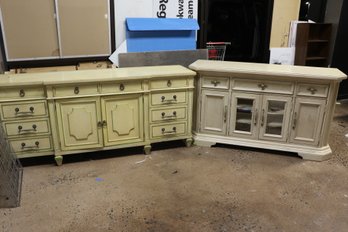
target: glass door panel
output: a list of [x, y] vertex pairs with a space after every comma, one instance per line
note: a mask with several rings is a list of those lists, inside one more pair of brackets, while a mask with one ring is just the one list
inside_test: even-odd
[[240, 137], [244, 137], [253, 138], [257, 135], [256, 131], [258, 122], [258, 104], [260, 96], [252, 94], [235, 93], [231, 95], [233, 100], [232, 105], [230, 133], [232, 135], [237, 135]]
[[291, 101], [291, 97], [275, 96], [264, 96], [262, 111], [261, 120], [261, 138], [270, 140], [274, 140], [285, 141], [286, 137], [287, 130], [289, 122], [290, 105]]
[[240, 98], [238, 99], [237, 100], [236, 119], [236, 123], [235, 130], [249, 132], [251, 132], [251, 127], [253, 112], [253, 108], [254, 100], [252, 99], [244, 99]]
[[266, 119], [267, 117], [266, 126], [266, 134], [270, 134], [277, 135], [281, 136], [282, 132], [283, 122], [286, 103], [287, 102], [273, 101], [272, 100], [268, 102], [268, 109]]

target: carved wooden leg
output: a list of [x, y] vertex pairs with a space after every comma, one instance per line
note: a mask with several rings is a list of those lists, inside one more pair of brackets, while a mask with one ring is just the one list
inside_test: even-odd
[[185, 142], [186, 142], [186, 147], [191, 147], [193, 143], [193, 139], [191, 138], [187, 138]]
[[149, 155], [151, 152], [151, 147], [152, 149], [151, 145], [145, 145], [144, 147], [144, 151], [146, 155]]
[[63, 156], [58, 155], [60, 156], [55, 156], [55, 160], [57, 165], [60, 166], [62, 165], [63, 160]]

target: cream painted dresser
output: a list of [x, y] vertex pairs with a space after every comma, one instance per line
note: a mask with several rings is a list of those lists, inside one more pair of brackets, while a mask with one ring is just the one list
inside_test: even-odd
[[195, 81], [196, 91], [194, 106], [195, 113], [193, 127], [195, 144], [209, 146], [219, 143], [295, 152], [305, 159], [321, 161], [330, 158], [331, 151], [328, 140], [330, 125], [333, 115], [340, 80], [346, 79], [346, 75], [338, 70], [331, 68], [320, 68], [300, 66], [289, 66], [265, 64], [198, 60], [189, 67], [199, 73]]
[[62, 165], [63, 155], [136, 146], [143, 146], [146, 154], [150, 153], [152, 143], [182, 139], [186, 140], [188, 147], [193, 142], [191, 133], [192, 123], [193, 83], [196, 73], [186, 68], [179, 66], [155, 66], [148, 67], [74, 71], [47, 73], [0, 75], [0, 119], [9, 140], [19, 158], [54, 154], [58, 165]]

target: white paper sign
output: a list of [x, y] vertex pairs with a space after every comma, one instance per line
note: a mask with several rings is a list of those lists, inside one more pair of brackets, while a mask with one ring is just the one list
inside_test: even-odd
[[121, 53], [127, 53], [127, 40], [125, 40], [116, 50], [109, 58], [109, 59], [114, 65], [118, 67], [119, 65], [119, 59], [118, 55]]
[[283, 47], [281, 48], [271, 48], [270, 51], [270, 64], [283, 64], [292, 65], [294, 64], [295, 48], [293, 47]]
[[197, 18], [198, 1], [196, 0], [153, 0], [153, 16], [159, 18]]

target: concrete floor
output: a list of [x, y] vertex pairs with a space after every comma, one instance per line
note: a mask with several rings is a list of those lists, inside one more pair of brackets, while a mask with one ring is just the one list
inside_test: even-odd
[[336, 109], [335, 118], [331, 128], [330, 144], [334, 155], [331, 160], [320, 162], [305, 161], [293, 154], [225, 146], [219, 146], [212, 148], [195, 147], [187, 148], [172, 143], [170, 148], [159, 147], [143, 162], [138, 162], [144, 159], [141, 149], [125, 149], [108, 152], [70, 156], [65, 158], [63, 166], [56, 167], [52, 157], [41, 159], [25, 160], [22, 199], [21, 206], [13, 209], [0, 209], [0, 231], [8, 232], [45, 231], [55, 232], [88, 231], [146, 231], [150, 232], [195, 231], [200, 232], [219, 231], [317, 231], [348, 231], [348, 139], [343, 136], [348, 133], [348, 102], [342, 102]]

